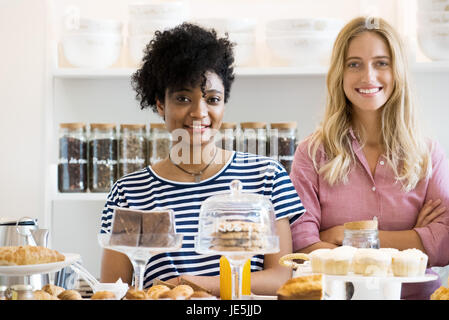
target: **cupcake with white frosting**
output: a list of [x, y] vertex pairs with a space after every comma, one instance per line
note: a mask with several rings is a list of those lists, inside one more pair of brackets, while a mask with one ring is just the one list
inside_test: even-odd
[[354, 253], [354, 251], [349, 247], [339, 247], [341, 248], [336, 248], [326, 252], [323, 258], [324, 262], [324, 273], [331, 275], [347, 275], [350, 271], [351, 263]]
[[388, 276], [388, 271], [391, 265], [391, 257], [389, 254], [378, 249], [364, 248], [362, 249], [358, 249], [355, 253], [353, 259], [352, 267], [355, 274], [360, 274], [366, 276]]
[[317, 249], [313, 251], [308, 255], [313, 274], [314, 273], [324, 273], [324, 259], [327, 253], [331, 251], [331, 249], [328, 249], [324, 248], [322, 249]]
[[408, 249], [399, 252], [393, 255], [392, 262], [392, 271], [395, 276], [405, 277], [409, 277], [424, 276], [427, 265], [428, 260], [428, 256], [420, 250], [416, 249]]

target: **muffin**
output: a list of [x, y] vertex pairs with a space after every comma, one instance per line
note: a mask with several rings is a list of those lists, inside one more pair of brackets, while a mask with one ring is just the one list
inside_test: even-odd
[[352, 267], [355, 274], [360, 274], [366, 276], [388, 276], [388, 271], [391, 265], [391, 256], [387, 253], [378, 249], [366, 248], [361, 248], [356, 251], [354, 255], [353, 260]]
[[318, 249], [313, 251], [308, 255], [310, 262], [311, 267], [313, 273], [324, 273], [324, 257], [325, 257], [327, 253], [331, 251], [331, 249]]
[[323, 263], [323, 273], [330, 275], [347, 275], [350, 270], [352, 258], [354, 254], [354, 250], [347, 250], [347, 248], [336, 248], [329, 251], [323, 253], [321, 256]]
[[388, 274], [392, 274], [392, 261], [393, 255], [399, 252], [399, 250], [395, 248], [379, 248], [380, 251], [384, 252], [390, 256], [390, 266], [388, 272]]
[[394, 276], [407, 277], [424, 276], [427, 265], [428, 260], [428, 256], [420, 250], [416, 249], [408, 249], [399, 252], [393, 255], [392, 262], [392, 269]]

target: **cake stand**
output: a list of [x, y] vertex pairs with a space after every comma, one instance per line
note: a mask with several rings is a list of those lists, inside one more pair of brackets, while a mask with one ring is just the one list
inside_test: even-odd
[[[355, 274], [351, 272], [346, 275], [324, 275], [324, 283], [325, 290], [328, 295], [330, 300], [346, 300], [345, 285], [346, 282], [351, 282], [354, 287], [354, 292], [351, 300], [400, 300], [401, 294], [401, 288], [403, 283], [416, 283], [432, 281], [437, 279], [438, 275], [426, 274], [424, 276], [410, 277], [397, 277], [392, 275], [382, 276], [366, 276]], [[310, 266], [302, 266], [293, 273], [293, 277], [312, 274]]]
[[111, 234], [99, 234], [98, 239], [99, 243], [102, 248], [117, 251], [126, 254], [130, 260], [133, 266], [135, 279], [134, 284], [136, 290], [143, 290], [143, 283], [145, 267], [149, 259], [154, 255], [163, 252], [175, 251], [181, 248], [182, 244], [183, 236], [182, 234], [160, 234], [158, 238], [165, 238], [168, 245], [163, 247], [153, 247], [135, 246], [113, 245], [110, 244], [110, 240]]

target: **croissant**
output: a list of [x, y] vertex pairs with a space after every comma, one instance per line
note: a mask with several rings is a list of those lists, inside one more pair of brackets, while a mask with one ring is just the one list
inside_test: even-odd
[[83, 300], [82, 296], [81, 295], [78, 291], [74, 290], [65, 290], [58, 295], [58, 298], [61, 300]]
[[57, 262], [65, 260], [65, 256], [57, 251], [45, 247], [37, 246], [28, 246], [16, 246], [0, 247], [0, 265], [23, 265], [40, 264]]

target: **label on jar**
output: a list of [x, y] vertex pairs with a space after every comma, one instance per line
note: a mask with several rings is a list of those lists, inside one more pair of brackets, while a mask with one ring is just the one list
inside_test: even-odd
[[59, 164], [87, 164], [87, 159], [77, 159], [72, 157], [69, 161], [67, 158], [60, 158], [59, 160]]

